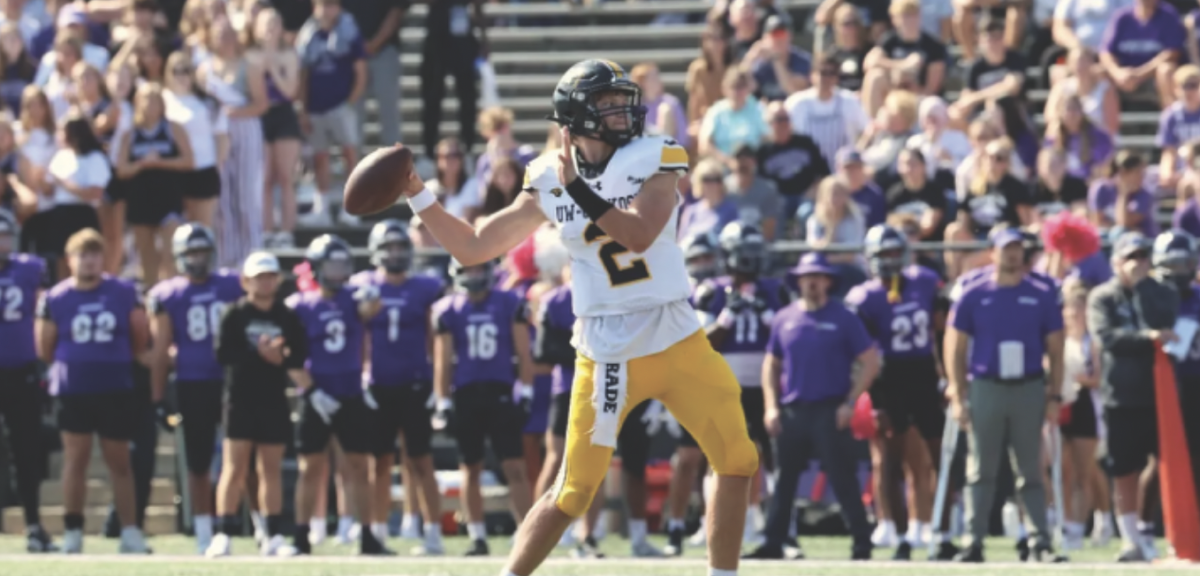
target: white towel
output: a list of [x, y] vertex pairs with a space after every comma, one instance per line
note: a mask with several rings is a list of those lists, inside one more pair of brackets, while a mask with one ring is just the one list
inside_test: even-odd
[[626, 362], [601, 362], [597, 361], [595, 365], [592, 399], [596, 414], [591, 444], [615, 449], [620, 425], [620, 416], [624, 410], [627, 397], [628, 371]]

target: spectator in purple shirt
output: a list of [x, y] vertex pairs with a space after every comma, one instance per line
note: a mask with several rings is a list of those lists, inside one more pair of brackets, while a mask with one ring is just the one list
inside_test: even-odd
[[987, 533], [1002, 452], [1007, 450], [1014, 464], [1018, 492], [1034, 528], [1031, 537], [1036, 558], [1049, 561], [1052, 552], [1046, 518], [1046, 494], [1042, 483], [1041, 434], [1043, 420], [1057, 426], [1061, 400], [1063, 345], [1063, 322], [1056, 286], [1026, 273], [1022, 233], [1014, 229], [998, 233], [993, 240], [994, 272], [972, 283], [954, 303], [946, 338], [947, 376], [954, 390], [953, 416], [958, 419], [969, 438], [966, 511], [969, 544], [958, 560], [966, 562], [983, 562], [983, 540]]
[[1054, 122], [1047, 127], [1045, 146], [1054, 148], [1066, 156], [1067, 174], [1088, 181], [1103, 176], [1107, 173], [1109, 162], [1114, 150], [1112, 138], [1100, 128], [1096, 127], [1084, 112], [1080, 98], [1076, 95], [1067, 95], [1059, 99]]
[[859, 396], [867, 391], [880, 369], [879, 353], [861, 320], [841, 303], [830, 299], [829, 292], [837, 273], [820, 253], [808, 253], [791, 272], [800, 290], [801, 300], [776, 312], [772, 321], [763, 368], [764, 424], [779, 446], [790, 448], [779, 451], [778, 478], [765, 530], [766, 542], [750, 554], [749, 558], [774, 559], [783, 557], [782, 546], [793, 511], [793, 502], [800, 474], [807, 469], [811, 456], [818, 456], [853, 536], [852, 559], [869, 559], [871, 551], [870, 533], [855, 471], [854, 444], [848, 426]]
[[[313, 17], [308, 20], [297, 35], [296, 46], [301, 62], [300, 100], [304, 105], [300, 120], [314, 150], [314, 170], [318, 194], [313, 207], [314, 213], [327, 213], [332, 187], [330, 168], [330, 150], [337, 145], [348, 171], [356, 165], [361, 143], [358, 118], [354, 107], [365, 91], [367, 80], [367, 67], [364, 41], [352, 17], [342, 11], [340, 0], [315, 0]], [[343, 211], [343, 219], [350, 223], [353, 218]]]
[[1163, 188], [1174, 189], [1182, 174], [1179, 147], [1185, 143], [1200, 138], [1200, 67], [1194, 64], [1181, 66], [1174, 74], [1174, 82], [1177, 101], [1164, 109], [1160, 116], [1159, 128], [1156, 139], [1156, 147], [1161, 150], [1159, 181]]
[[677, 97], [665, 91], [657, 65], [649, 62], [635, 65], [630, 71], [630, 78], [642, 88], [642, 103], [646, 110], [645, 126], [647, 133], [655, 133], [671, 137], [687, 148], [690, 144], [686, 115], [683, 105]]
[[679, 220], [677, 239], [681, 241], [697, 233], [710, 231], [717, 233], [727, 224], [738, 219], [739, 213], [737, 204], [729, 198], [725, 187], [723, 166], [716, 159], [704, 159], [693, 171], [692, 180], [692, 191], [697, 201], [684, 207]]
[[1116, 156], [1117, 173], [1114, 177], [1096, 182], [1089, 191], [1088, 206], [1092, 222], [1101, 229], [1130, 230], [1140, 231], [1147, 236], [1154, 236], [1157, 232], [1157, 224], [1154, 219], [1155, 209], [1155, 200], [1151, 193], [1144, 189], [1146, 162], [1142, 156], [1132, 151], [1122, 150]]
[[1155, 0], [1136, 0], [1133, 5], [1117, 10], [1110, 21], [1103, 38], [1100, 53], [1101, 64], [1122, 94], [1134, 99], [1169, 105], [1174, 99], [1172, 76], [1184, 47], [1186, 32], [1180, 15], [1170, 4]]

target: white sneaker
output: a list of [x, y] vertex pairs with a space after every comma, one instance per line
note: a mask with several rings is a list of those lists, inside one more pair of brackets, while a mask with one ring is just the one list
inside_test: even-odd
[[401, 525], [400, 538], [411, 540], [421, 540], [422, 537], [419, 529], [417, 525], [412, 523], [406, 523]]
[[76, 529], [64, 531], [61, 551], [65, 554], [78, 554], [82, 553], [83, 535], [82, 530]]
[[327, 525], [323, 522], [316, 524], [310, 522], [309, 541], [311, 546], [316, 546], [322, 543], [327, 537]]
[[343, 208], [339, 212], [337, 219], [337, 223], [343, 226], [352, 227], [359, 227], [363, 225], [359, 217], [351, 214]]
[[327, 228], [332, 226], [333, 222], [329, 213], [324, 211], [318, 211], [315, 209], [311, 212], [299, 215], [297, 219], [297, 224], [299, 227], [312, 228]]
[[360, 525], [356, 523], [349, 525], [340, 525], [338, 532], [335, 537], [335, 544], [340, 546], [349, 545], [358, 541]]
[[213, 538], [204, 555], [209, 558], [225, 557], [231, 555], [231, 540], [229, 536], [223, 533], [217, 533]]
[[893, 525], [891, 525], [879, 522], [871, 536], [871, 543], [877, 548], [894, 548], [898, 543], [898, 538]]
[[152, 551], [146, 543], [144, 535], [140, 529], [134, 527], [130, 527], [122, 530], [119, 547], [119, 554], [150, 554]]
[[261, 556], [274, 557], [291, 557], [297, 555], [297, 550], [286, 542], [285, 538], [281, 535], [277, 534], [269, 539], [261, 546], [260, 550]]
[[1107, 547], [1114, 535], [1112, 525], [1105, 523], [1106, 524], [1096, 523], [1091, 535], [1091, 543], [1093, 547], [1098, 547], [1100, 548]]
[[665, 554], [658, 548], [648, 542], [643, 541], [635, 543], [631, 546], [632, 555], [637, 558], [660, 558], [665, 557]]

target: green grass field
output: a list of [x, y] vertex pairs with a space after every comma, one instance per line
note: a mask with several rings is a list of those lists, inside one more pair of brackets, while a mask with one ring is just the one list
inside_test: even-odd
[[[336, 546], [328, 541], [319, 546], [314, 557], [291, 559], [267, 559], [256, 556], [252, 539], [237, 539], [232, 558], [209, 560], [196, 556], [193, 540], [177, 536], [152, 538], [150, 543], [157, 553], [149, 557], [116, 556], [117, 542], [96, 537], [85, 539], [85, 555], [75, 557], [27, 555], [22, 537], [0, 536], [0, 576], [494, 576], [500, 572], [508, 546], [508, 538], [491, 539], [492, 558], [470, 559], [455, 557], [468, 545], [465, 537], [447, 540], [448, 557], [433, 559], [402, 557], [381, 560], [355, 557], [353, 548]], [[1105, 549], [1087, 549], [1072, 553], [1072, 563], [1061, 565], [1018, 564], [1009, 539], [992, 538], [986, 551], [990, 564], [963, 566], [947, 563], [889, 563], [891, 550], [876, 550], [877, 562], [853, 563], [846, 561], [849, 545], [847, 538], [809, 538], [802, 541], [808, 560], [787, 562], [743, 562], [741, 576], [855, 576], [859, 575], [914, 576], [969, 575], [973, 576], [1092, 575], [1114, 576], [1165, 572], [1185, 574], [1200, 574], [1200, 567], [1168, 563], [1149, 565], [1118, 565], [1112, 562], [1117, 550], [1115, 544]], [[690, 549], [683, 559], [643, 560], [628, 558], [628, 541], [610, 536], [601, 545], [611, 558], [595, 561], [570, 560], [565, 550], [556, 551], [549, 562], [536, 573], [551, 576], [703, 576], [706, 572], [703, 550]], [[411, 544], [393, 538], [389, 544], [403, 553]]]

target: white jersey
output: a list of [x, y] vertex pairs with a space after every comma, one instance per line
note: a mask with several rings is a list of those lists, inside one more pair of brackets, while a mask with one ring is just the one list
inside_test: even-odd
[[[576, 327], [576, 347], [590, 358], [616, 361], [659, 352], [699, 329], [699, 324], [687, 301], [691, 291], [682, 251], [675, 241], [678, 213], [673, 214], [660, 234], [644, 253], [636, 254], [611, 239], [585, 215], [566, 192], [557, 175], [557, 155], [546, 155], [532, 162], [526, 170], [525, 190], [537, 194], [541, 209], [558, 230], [570, 256], [574, 313], [580, 320]], [[628, 208], [646, 180], [660, 172], [687, 174], [688, 154], [676, 141], [663, 136], [645, 136], [617, 149], [600, 176], [585, 180], [595, 193], [622, 209]]]

